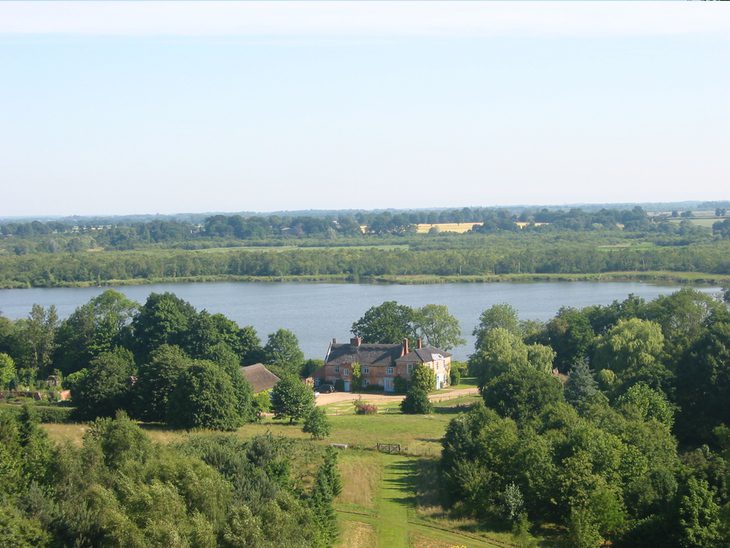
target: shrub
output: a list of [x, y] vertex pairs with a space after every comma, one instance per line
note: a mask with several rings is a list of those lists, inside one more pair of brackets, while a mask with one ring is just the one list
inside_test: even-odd
[[356, 414], [361, 415], [370, 415], [378, 413], [378, 407], [375, 405], [363, 402], [361, 399], [358, 399], [353, 402], [355, 409]]
[[433, 410], [433, 406], [428, 397], [428, 393], [417, 386], [412, 386], [409, 390], [405, 398], [401, 403], [400, 407], [402, 412], [408, 414], [430, 414]]
[[[33, 410], [40, 423], [65, 423], [72, 422], [72, 416], [74, 409], [70, 407], [53, 406], [45, 405], [33, 405]], [[22, 410], [21, 406], [13, 404], [0, 405], [0, 409], [10, 412], [16, 417], [20, 416]]]
[[344, 381], [341, 379], [337, 379], [334, 384], [335, 390], [340, 392], [344, 391]]
[[321, 440], [330, 435], [331, 426], [324, 409], [314, 407], [305, 418], [303, 428], [303, 432], [310, 433], [313, 439]]

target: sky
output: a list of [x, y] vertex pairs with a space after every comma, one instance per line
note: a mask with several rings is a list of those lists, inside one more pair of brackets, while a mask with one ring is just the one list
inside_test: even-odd
[[0, 217], [279, 210], [408, 208], [730, 199], [730, 2], [461, 3], [419, 2], [336, 3], [4, 2], [0, 4]]

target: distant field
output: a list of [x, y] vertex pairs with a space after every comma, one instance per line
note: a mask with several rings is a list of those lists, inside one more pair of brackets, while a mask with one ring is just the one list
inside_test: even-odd
[[432, 228], [436, 228], [440, 232], [464, 233], [470, 231], [475, 226], [480, 226], [484, 224], [481, 222], [469, 222], [465, 223], [451, 223], [417, 224], [417, 233], [422, 234], [428, 233]]
[[[728, 217], [716, 217], [693, 217], [687, 219], [693, 224], [699, 226], [708, 228], [712, 228], [714, 223], [722, 221]], [[685, 219], [681, 218], [674, 218], [669, 220], [670, 222], [678, 224]]]

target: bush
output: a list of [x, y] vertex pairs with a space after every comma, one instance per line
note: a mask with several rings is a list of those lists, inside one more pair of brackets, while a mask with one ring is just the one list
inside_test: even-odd
[[331, 426], [324, 409], [315, 407], [310, 412], [305, 419], [303, 427], [303, 432], [311, 434], [313, 439], [321, 440], [330, 435]]
[[408, 392], [405, 398], [401, 403], [400, 407], [402, 412], [408, 414], [430, 414], [433, 410], [433, 406], [428, 397], [428, 393], [415, 385]]
[[340, 392], [344, 391], [344, 381], [341, 379], [337, 379], [334, 384], [335, 390]]
[[360, 399], [353, 401], [355, 409], [355, 413], [359, 415], [370, 415], [377, 414], [378, 408], [376, 405], [370, 404], [364, 402]]

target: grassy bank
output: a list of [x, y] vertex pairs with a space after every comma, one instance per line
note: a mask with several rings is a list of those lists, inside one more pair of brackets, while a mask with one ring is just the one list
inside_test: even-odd
[[290, 282], [303, 283], [357, 283], [419, 285], [453, 283], [558, 282], [618, 282], [635, 281], [658, 284], [675, 284], [705, 286], [730, 286], [730, 275], [697, 272], [647, 271], [622, 271], [584, 274], [540, 274], [534, 273], [524, 274], [450, 275], [439, 276], [431, 275], [414, 275], [368, 276], [354, 277], [350, 275], [301, 275], [279, 276], [240, 276], [230, 275], [138, 278], [126, 279], [113, 279], [101, 281], [57, 282], [50, 284], [25, 284], [0, 282], [0, 289], [21, 289], [34, 287], [78, 288], [124, 286], [136, 286], [158, 284], [237, 282], [280, 283]]

